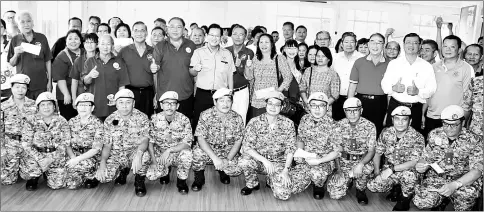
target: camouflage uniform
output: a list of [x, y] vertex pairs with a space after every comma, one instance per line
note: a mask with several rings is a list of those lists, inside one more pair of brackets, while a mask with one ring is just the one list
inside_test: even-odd
[[[380, 135], [379, 139], [376, 146], [376, 154], [385, 155], [386, 161], [383, 170], [389, 167], [389, 164], [397, 165], [405, 163], [409, 161], [417, 160], [420, 158], [425, 146], [424, 141], [424, 137], [418, 132], [410, 126], [409, 126], [407, 131], [402, 138], [398, 140], [396, 135], [397, 133], [395, 127], [391, 126], [392, 127], [385, 128]], [[394, 184], [401, 184], [403, 196], [408, 197], [412, 195], [419, 176], [414, 167], [404, 171], [399, 171], [392, 174], [386, 180], [378, 181], [374, 179], [369, 181], [367, 186], [370, 191], [384, 193], [390, 191]]]
[[6, 164], [2, 162], [1, 171], [1, 183], [4, 185], [9, 185], [13, 184], [17, 181], [19, 169], [19, 162], [21, 154], [23, 150], [20, 140], [24, 123], [24, 117], [31, 116], [35, 113], [36, 109], [35, 105], [35, 101], [25, 97], [25, 101], [22, 109], [18, 108], [14, 101], [13, 100], [13, 96], [1, 104], [1, 108], [4, 118], [4, 126], [1, 128], [4, 129], [4, 139], [1, 140], [1, 160], [6, 160]]
[[470, 127], [469, 126], [470, 131], [478, 135], [483, 136], [482, 125], [484, 124], [483, 119], [484, 114], [483, 111], [483, 86], [484, 88], [483, 76], [479, 76], [472, 79], [471, 83], [464, 93], [462, 108], [466, 111], [472, 111], [472, 119]]
[[246, 128], [246, 132], [242, 146], [243, 155], [238, 164], [244, 172], [247, 188], [254, 188], [259, 184], [257, 176], [258, 173], [267, 175], [267, 171], [262, 163], [249, 156], [246, 152], [250, 149], [257, 151], [262, 156], [269, 160], [274, 166], [276, 170], [274, 174], [268, 176], [269, 184], [273, 191], [273, 195], [278, 199], [286, 200], [290, 198], [290, 195], [304, 191], [309, 186], [311, 181], [306, 172], [307, 169], [302, 164], [289, 168], [289, 176], [293, 185], [287, 186], [283, 185], [280, 175], [285, 166], [286, 157], [288, 153], [294, 153], [296, 149], [296, 138], [294, 125], [291, 120], [281, 115], [277, 115], [273, 129], [269, 124], [267, 120], [268, 113], [265, 113], [250, 120]]
[[[244, 125], [242, 117], [239, 114], [232, 110], [228, 112], [227, 116], [221, 118], [217, 113], [217, 109], [213, 107], [201, 113], [201, 115], [194, 136], [203, 137], [210, 146], [218, 158], [226, 159], [231, 150], [237, 141], [243, 141]], [[192, 170], [197, 171], [204, 170], [207, 163], [213, 163], [209, 156], [197, 145], [194, 150], [193, 155], [193, 160]], [[222, 170], [229, 176], [238, 176], [243, 172], [238, 165], [239, 155], [237, 154], [233, 159], [228, 161], [228, 165]]]
[[103, 124], [98, 118], [92, 115], [88, 119], [88, 123], [85, 125], [81, 124], [81, 119], [79, 115], [69, 120], [69, 124], [72, 136], [68, 144], [72, 149], [75, 156], [79, 156], [93, 149], [98, 150], [98, 153], [92, 157], [79, 162], [77, 165], [72, 168], [67, 168], [66, 186], [70, 189], [74, 189], [80, 187], [84, 183], [86, 179], [94, 179], [96, 172], [97, 164], [99, 163], [101, 152], [103, 145]]
[[22, 131], [22, 145], [24, 149], [20, 162], [20, 175], [23, 179], [28, 180], [41, 176], [44, 168], [40, 166], [40, 162], [48, 158], [52, 159], [52, 162], [46, 172], [47, 178], [47, 185], [53, 189], [59, 189], [65, 187], [66, 167], [65, 169], [66, 159], [66, 151], [65, 147], [71, 135], [68, 123], [63, 117], [57, 114], [54, 114], [51, 122], [48, 126], [44, 121], [41, 115], [35, 114], [35, 115], [28, 117]]
[[[350, 124], [348, 119], [346, 118], [338, 122], [337, 127], [334, 132], [336, 138], [334, 142], [342, 147], [343, 151], [342, 157], [340, 159], [340, 165], [342, 177], [338, 178], [335, 174], [328, 183], [327, 188], [329, 194], [332, 199], [339, 199], [345, 196], [348, 188], [348, 183], [355, 177], [350, 177], [349, 173], [366, 154], [370, 148], [374, 148], [376, 144], [376, 128], [373, 123], [361, 116], [356, 127], [353, 128]], [[362, 170], [362, 176], [356, 179], [356, 188], [361, 191], [365, 191], [368, 182], [374, 170], [373, 162], [371, 160], [369, 163], [365, 164]], [[344, 155], [348, 155], [349, 159]]]
[[[192, 143], [193, 139], [191, 124], [188, 118], [181, 113], [175, 112], [173, 121], [170, 124], [166, 119], [163, 113], [159, 113], [152, 116], [149, 133], [151, 138], [150, 142], [154, 144], [155, 157], [160, 165], [161, 155], [169, 148], [177, 146], [181, 143], [186, 143], [189, 147]], [[193, 157], [191, 149], [185, 149], [179, 152], [171, 152], [168, 159], [169, 163], [162, 167], [158, 167], [155, 169], [149, 168], [146, 175], [149, 180], [155, 180], [169, 174], [169, 166], [177, 166], [177, 177], [184, 180], [188, 178], [189, 170], [192, 164]], [[171, 139], [166, 139], [164, 135], [171, 134]]]
[[[334, 141], [334, 135], [333, 131], [336, 125], [336, 123], [330, 116], [326, 115], [320, 120], [316, 120], [311, 114], [307, 114], [302, 117], [301, 123], [298, 130], [298, 139], [305, 144], [304, 146], [304, 150], [311, 153], [316, 153], [318, 158], [321, 158], [334, 151], [338, 151], [339, 149], [338, 145]], [[329, 175], [333, 173], [335, 166], [334, 161], [330, 161], [328, 162], [313, 166], [309, 166], [309, 175], [312, 181], [318, 187], [322, 187], [326, 181]]]
[[[109, 116], [107, 117], [104, 123], [104, 144], [112, 144], [110, 155], [106, 162], [107, 176], [104, 180], [100, 180], [101, 183], [105, 183], [110, 182], [115, 179], [120, 175], [120, 171], [125, 168], [130, 168], [134, 157], [135, 156], [142, 137], [148, 136], [149, 130], [149, 120], [146, 114], [143, 113], [138, 110], [133, 108], [132, 114], [128, 120], [123, 120], [118, 110], [114, 112]], [[150, 159], [149, 152], [145, 151], [142, 156], [142, 168], [135, 174], [139, 174], [144, 177], [150, 164]], [[117, 119], [117, 125], [114, 124]]]
[[[431, 164], [436, 162], [445, 171], [442, 175], [437, 173], [430, 167], [426, 177], [420, 184], [415, 186], [415, 196], [413, 200], [414, 204], [420, 209], [432, 208], [438, 206], [442, 203], [443, 197], [438, 193], [434, 191], [429, 191], [429, 189], [439, 189], [444, 185], [458, 179], [467, 173], [472, 169], [478, 169], [482, 174], [483, 156], [481, 138], [463, 128], [458, 138], [451, 144], [450, 144], [447, 136], [442, 127], [430, 132], [427, 145], [424, 151], [422, 159]], [[469, 185], [460, 187], [454, 193], [449, 196], [454, 203], [454, 207], [456, 211], [465, 210], [470, 210], [474, 204], [479, 194], [482, 187], [482, 177]]]

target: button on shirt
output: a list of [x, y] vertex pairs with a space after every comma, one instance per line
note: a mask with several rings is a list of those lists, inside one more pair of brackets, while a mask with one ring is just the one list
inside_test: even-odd
[[117, 56], [120, 59], [126, 64], [127, 71], [129, 76], [131, 86], [143, 88], [144, 87], [153, 86], [153, 75], [150, 69], [151, 61], [153, 57], [153, 48], [145, 43], [146, 47], [144, 51], [142, 56], [140, 56], [136, 48], [135, 44], [131, 44], [126, 47], [121, 49]]
[[349, 58], [345, 56], [345, 52], [340, 52], [336, 54], [333, 60], [334, 60], [332, 67], [338, 74], [340, 78], [340, 95], [348, 96], [348, 90], [350, 79], [350, 77], [351, 71], [356, 60], [362, 57], [364, 57], [364, 55], [356, 51], [355, 50]]
[[445, 66], [444, 61], [440, 61], [433, 64], [437, 86], [436, 92], [429, 98], [428, 103], [429, 105], [427, 115], [429, 118], [436, 119], [440, 119], [440, 115], [444, 108], [450, 105], [461, 105], [463, 102], [463, 97], [465, 90], [469, 87], [471, 80], [474, 76], [474, 71], [472, 67], [466, 62], [460, 59], [459, 58], [453, 69], [449, 69]]
[[[417, 57], [413, 64], [408, 63], [405, 55], [391, 61], [388, 65], [387, 70], [381, 82], [381, 85], [384, 92], [398, 101], [406, 103], [426, 103], [427, 99], [431, 97], [435, 92], [437, 87], [434, 72], [431, 64], [421, 58]], [[397, 93], [392, 90], [392, 86], [398, 82], [401, 77], [402, 79], [401, 83], [405, 85], [405, 91], [402, 93]], [[412, 85], [412, 81], [414, 81], [416, 86], [419, 90], [418, 95], [413, 96], [407, 95], [407, 88]]]
[[229, 51], [223, 48], [219, 47], [219, 49], [214, 51], [209, 48], [207, 45], [198, 49], [196, 49], [191, 59], [190, 67], [199, 64], [203, 65], [201, 71], [198, 73], [196, 83], [198, 88], [209, 90], [216, 90], [222, 88], [229, 88], [229, 76], [232, 76], [234, 71], [236, 71], [232, 55]]

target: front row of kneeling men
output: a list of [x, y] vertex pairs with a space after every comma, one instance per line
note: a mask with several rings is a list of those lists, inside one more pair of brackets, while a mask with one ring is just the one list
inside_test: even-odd
[[[44, 173], [49, 187], [55, 189], [66, 187], [72, 189], [81, 187], [92, 188], [101, 183], [113, 182], [124, 185], [130, 170], [135, 174], [135, 192], [139, 197], [146, 194], [145, 180], [160, 180], [161, 184], [168, 184], [171, 167], [176, 167], [178, 192], [187, 194], [189, 189], [186, 182], [189, 170], [193, 169], [195, 178], [191, 190], [200, 191], [205, 183], [204, 170], [207, 163], [212, 162], [220, 175], [220, 182], [230, 184], [230, 177], [244, 174], [246, 185], [240, 192], [245, 196], [261, 188], [257, 174], [267, 175], [267, 187], [271, 188], [276, 198], [286, 200], [293, 194], [304, 191], [312, 182], [314, 198], [321, 199], [324, 195], [323, 185], [327, 182], [327, 190], [332, 199], [342, 199], [354, 181], [356, 185], [356, 196], [360, 204], [367, 204], [366, 188], [372, 192], [390, 192], [388, 199], [397, 202], [393, 210], [408, 210], [411, 199], [417, 207], [438, 209], [444, 206], [450, 196], [456, 210], [470, 210], [482, 188], [483, 157], [482, 138], [462, 128], [464, 112], [459, 106], [450, 106], [442, 112], [443, 127], [431, 132], [426, 146], [422, 135], [410, 126], [410, 109], [404, 106], [397, 107], [392, 113], [393, 126], [385, 128], [377, 140], [375, 125], [361, 116], [362, 111], [361, 102], [355, 98], [349, 98], [343, 105], [347, 117], [338, 123], [326, 114], [329, 99], [322, 93], [312, 93], [309, 98], [310, 113], [303, 117], [297, 133], [293, 122], [280, 114], [284, 97], [282, 93], [274, 91], [266, 96], [267, 112], [251, 120], [245, 127], [241, 116], [231, 109], [233, 99], [230, 89], [219, 89], [213, 96], [215, 106], [202, 113], [195, 132], [198, 142], [192, 150], [191, 145], [194, 139], [189, 119], [178, 111], [178, 94], [168, 90], [159, 100], [164, 112], [153, 115], [151, 120], [144, 114], [134, 108], [134, 94], [125, 88], [116, 93], [115, 98], [117, 110], [102, 123], [92, 113], [95, 108], [93, 95], [89, 93], [80, 94], [74, 103], [79, 115], [67, 121], [57, 113], [55, 97], [50, 92], [44, 92], [34, 101], [25, 97], [30, 80], [26, 75], [18, 74], [12, 78], [12, 97], [0, 105], [4, 114], [5, 137], [2, 141], [1, 162], [1, 180], [4, 185], [16, 183], [18, 174], [27, 181], [26, 186], [27, 190], [35, 190], [40, 176]], [[317, 157], [293, 157], [298, 148], [313, 154]], [[381, 162], [382, 154], [386, 159]]]

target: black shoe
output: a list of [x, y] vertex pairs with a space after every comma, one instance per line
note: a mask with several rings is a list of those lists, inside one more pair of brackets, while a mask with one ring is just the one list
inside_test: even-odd
[[393, 211], [408, 211], [410, 208], [410, 202], [412, 198], [412, 196], [408, 196], [410, 197], [401, 197], [399, 201], [397, 203], [392, 210]]
[[223, 171], [218, 171], [220, 176], [220, 181], [224, 184], [230, 184], [230, 176], [229, 176]]
[[87, 179], [84, 185], [86, 189], [90, 189], [94, 188], [98, 186], [99, 182], [96, 178], [92, 179]]
[[138, 197], [142, 197], [146, 195], [147, 189], [146, 191], [145, 180], [145, 176], [142, 176], [138, 174], [135, 175], [135, 180], [134, 184], [135, 188], [135, 192]]
[[121, 169], [119, 176], [115, 179], [115, 184], [122, 185], [126, 184], [127, 175], [129, 174], [129, 170], [131, 169], [128, 168], [123, 168], [125, 169]]
[[348, 190], [350, 190], [353, 186], [353, 179], [350, 179], [348, 186]]
[[202, 171], [194, 171], [194, 178], [195, 176], [194, 183], [192, 185], [192, 190], [195, 191], [200, 191], [205, 183], [204, 170], [200, 170]]
[[325, 195], [323, 187], [313, 186], [313, 195], [314, 199], [315, 199], [319, 200], [324, 198], [324, 193]]
[[443, 199], [441, 204], [433, 208], [431, 208], [431, 211], [445, 211], [445, 209], [450, 202], [450, 198], [446, 197], [448, 198], [445, 198]]
[[400, 201], [398, 200], [402, 198], [402, 193], [401, 186], [399, 185], [394, 185], [391, 190], [389, 195], [386, 196], [386, 199], [392, 202], [398, 202], [396, 201]]
[[248, 188], [247, 186], [242, 189], [241, 192], [242, 195], [249, 195], [251, 194], [253, 190], [258, 190], [260, 189], [260, 185], [259, 184], [253, 188]]
[[26, 190], [31, 191], [33, 191], [37, 189], [39, 177], [34, 177], [36, 178], [33, 178], [27, 181], [26, 186]]
[[171, 167], [169, 167], [169, 170], [167, 175], [160, 178], [160, 184], [168, 184], [170, 181], [170, 177]]
[[178, 191], [182, 194], [188, 194], [189, 190], [187, 183], [186, 185], [186, 180], [184, 180], [177, 178], [177, 185]]
[[356, 189], [356, 194], [357, 200], [360, 205], [364, 205], [368, 204], [368, 199], [366, 195], [365, 191], [361, 191], [358, 189]]

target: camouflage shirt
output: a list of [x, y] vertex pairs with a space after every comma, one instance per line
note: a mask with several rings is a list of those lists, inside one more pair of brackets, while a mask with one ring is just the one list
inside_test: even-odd
[[145, 137], [149, 137], [149, 120], [147, 115], [134, 108], [128, 120], [124, 120], [117, 110], [107, 117], [104, 123], [104, 128], [105, 132], [104, 139], [105, 144], [112, 144], [112, 150], [119, 151], [130, 151], [135, 150], [140, 145], [143, 138]]
[[57, 114], [54, 114], [50, 124], [48, 125], [44, 121], [42, 115], [36, 114], [31, 116], [27, 117], [22, 131], [22, 145], [27, 154], [31, 155], [36, 161], [38, 161], [44, 158], [44, 155], [39, 152], [36, 148], [56, 148], [55, 155], [60, 158], [65, 156], [65, 146], [68, 142], [71, 136], [70, 128], [67, 121], [61, 116]]
[[68, 144], [73, 148], [87, 148], [101, 150], [103, 146], [103, 134], [104, 136], [103, 126], [102, 122], [96, 117], [92, 114], [88, 119], [87, 124], [81, 124], [81, 119], [79, 115], [69, 120], [69, 126], [71, 130], [71, 138]]
[[9, 99], [1, 103], [1, 109], [4, 114], [5, 133], [17, 135], [21, 135], [21, 134], [25, 119], [23, 118], [26, 117], [33, 116], [36, 112], [35, 101], [25, 97], [25, 101], [22, 109], [19, 108], [15, 103], [12, 95]]
[[[482, 137], [469, 132], [464, 127], [456, 140], [450, 144], [450, 142], [442, 127], [434, 130], [429, 133], [428, 142], [422, 158], [430, 164], [437, 162], [437, 164], [446, 172], [444, 173], [452, 176], [459, 177], [467, 173], [471, 167], [475, 167], [480, 163], [482, 168], [482, 150], [479, 157], [471, 154], [476, 149], [482, 149], [481, 141]], [[428, 173], [435, 176], [436, 172], [430, 167], [431, 171]], [[451, 156], [450, 161], [448, 156]]]
[[250, 149], [257, 151], [258, 153], [272, 162], [285, 162], [287, 154], [296, 152], [296, 137], [294, 123], [289, 119], [281, 115], [277, 115], [275, 122], [271, 125], [269, 123], [267, 119], [268, 114], [265, 113], [261, 115], [251, 119], [247, 125], [245, 135], [242, 146], [243, 151], [246, 152]]
[[395, 127], [391, 126], [384, 129], [380, 135], [376, 145], [376, 153], [381, 155], [385, 155], [387, 161], [394, 165], [398, 165], [409, 161], [418, 160], [421, 156], [424, 150], [425, 146], [424, 137], [413, 128], [409, 125], [408, 129], [400, 140], [397, 139], [397, 133]]
[[302, 117], [299, 127], [298, 132], [298, 140], [305, 144], [305, 150], [312, 153], [316, 153], [320, 159], [321, 158], [330, 153], [334, 151], [339, 151], [339, 146], [334, 142], [335, 138], [334, 130], [337, 123], [330, 117], [326, 115], [322, 118], [318, 120], [310, 114], [307, 114]]
[[483, 114], [484, 116], [483, 109], [483, 86], [484, 88], [483, 76], [479, 76], [472, 79], [468, 89], [466, 89], [464, 93], [463, 102], [462, 106], [465, 111], [472, 111], [472, 119], [471, 124], [469, 128], [475, 134], [483, 136], [482, 125], [484, 124], [483, 119]]
[[[170, 123], [167, 121], [163, 113], [154, 114], [151, 121], [150, 126], [149, 134], [151, 138], [149, 142], [156, 144], [159, 148], [163, 149], [167, 149], [176, 146], [181, 143], [184, 143], [191, 146], [193, 139], [192, 130], [191, 126], [190, 121], [186, 116], [179, 112], [175, 112], [172, 122]], [[171, 139], [166, 139], [166, 135], [171, 135]]]
[[[342, 147], [344, 152], [355, 155], [365, 155], [370, 148], [375, 148], [376, 144], [376, 128], [374, 124], [370, 121], [361, 116], [356, 126], [357, 127], [352, 127], [348, 119], [346, 118], [338, 122], [337, 126], [334, 132], [336, 139], [334, 141]], [[355, 143], [352, 142], [352, 139], [355, 139]]]
[[195, 136], [203, 137], [210, 146], [217, 156], [224, 155], [228, 154], [233, 146], [237, 141], [242, 142], [244, 130], [244, 125], [242, 117], [237, 113], [235, 111], [231, 110], [223, 117], [218, 114], [216, 107], [213, 107], [202, 112], [195, 132]]

